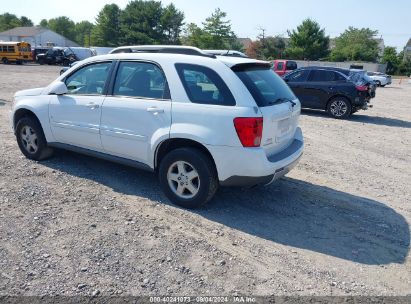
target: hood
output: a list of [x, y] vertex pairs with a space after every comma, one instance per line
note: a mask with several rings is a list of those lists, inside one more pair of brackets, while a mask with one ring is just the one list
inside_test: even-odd
[[33, 89], [29, 89], [25, 90], [17, 91], [14, 96], [16, 99], [16, 97], [29, 96], [35, 96], [39, 95], [43, 92], [44, 88], [37, 88]]

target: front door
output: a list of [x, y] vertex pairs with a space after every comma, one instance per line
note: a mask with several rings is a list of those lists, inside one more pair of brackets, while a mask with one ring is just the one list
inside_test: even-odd
[[104, 101], [102, 110], [101, 127], [101, 140], [105, 152], [117, 156], [138, 161], [148, 165], [152, 165], [152, 161], [150, 158], [152, 145], [160, 138], [168, 138], [171, 124], [171, 101], [166, 79], [161, 69], [156, 64], [137, 61], [125, 61], [119, 63], [117, 74], [112, 93]]
[[84, 148], [101, 151], [102, 149], [100, 137], [100, 123], [103, 101], [105, 97], [106, 84], [112, 62], [103, 62], [89, 65], [76, 71], [65, 79], [65, 83], [68, 88], [68, 92], [64, 95], [55, 95], [51, 96], [49, 111], [49, 115], [52, 132], [56, 141], [62, 143], [78, 146]]

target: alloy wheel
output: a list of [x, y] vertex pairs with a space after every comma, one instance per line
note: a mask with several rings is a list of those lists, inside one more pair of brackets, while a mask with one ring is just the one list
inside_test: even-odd
[[345, 101], [341, 100], [336, 100], [332, 102], [330, 106], [330, 110], [333, 116], [338, 117], [342, 117], [347, 112], [348, 108], [348, 107]]
[[199, 174], [195, 168], [189, 163], [184, 161], [175, 161], [169, 168], [167, 175], [167, 179], [169, 186], [174, 193], [181, 198], [186, 199], [190, 199], [197, 195], [200, 189], [200, 179]]
[[21, 130], [20, 133], [20, 137], [24, 147], [26, 151], [32, 154], [36, 153], [38, 149], [38, 139], [37, 135], [33, 129], [29, 126], [25, 125]]

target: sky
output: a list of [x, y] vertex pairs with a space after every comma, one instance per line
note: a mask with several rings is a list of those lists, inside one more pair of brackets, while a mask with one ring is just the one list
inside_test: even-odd
[[[189, 0], [162, 0], [162, 4], [166, 5], [172, 2], [177, 8], [185, 13], [185, 23], [193, 22], [200, 25], [217, 7], [227, 13], [227, 18], [231, 20], [232, 28], [238, 37], [255, 39], [260, 33], [262, 28], [266, 30], [266, 35], [278, 35], [287, 36], [287, 30], [295, 29], [305, 18], [311, 18], [318, 22], [330, 37], [335, 37], [342, 33], [349, 26], [360, 27], [368, 27], [379, 32], [378, 37], [382, 36], [386, 46], [394, 46], [401, 51], [411, 36], [411, 0], [397, 0], [393, 1], [373, 0], [265, 0], [207, 0], [203, 1]], [[122, 10], [130, 0], [71, 0], [67, 1], [45, 0], [19, 0], [7, 1], [3, 0], [0, 9], [0, 14], [7, 12], [17, 15], [18, 17], [25, 16], [29, 18], [37, 25], [41, 19], [48, 19], [60, 16], [66, 16], [76, 22], [87, 20], [93, 23], [98, 13], [105, 4], [116, 3]]]

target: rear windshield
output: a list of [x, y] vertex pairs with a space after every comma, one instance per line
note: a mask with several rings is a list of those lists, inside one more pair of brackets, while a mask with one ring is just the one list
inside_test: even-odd
[[242, 65], [233, 67], [233, 70], [239, 78], [240, 78], [251, 94], [259, 107], [271, 106], [281, 100], [292, 100], [297, 99], [287, 84], [269, 67], [265, 66], [240, 66]]
[[350, 71], [349, 76], [349, 80], [356, 84], [362, 84], [374, 81], [367, 75], [366, 71]]

